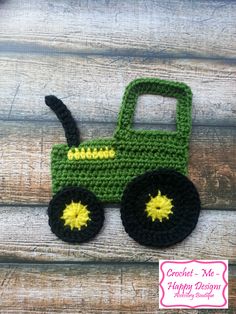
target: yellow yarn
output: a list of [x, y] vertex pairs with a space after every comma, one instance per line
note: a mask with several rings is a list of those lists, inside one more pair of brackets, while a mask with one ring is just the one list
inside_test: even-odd
[[109, 156], [110, 158], [114, 158], [115, 156], [115, 152], [112, 148], [110, 151], [109, 149]]
[[100, 149], [98, 153], [98, 157], [101, 159], [103, 159], [104, 158], [103, 153], [104, 152]]
[[115, 153], [114, 149], [109, 149], [108, 147], [100, 148], [98, 151], [97, 148], [93, 148], [87, 147], [89, 148], [80, 148], [82, 149], [76, 148], [70, 149], [67, 154], [68, 159], [71, 160], [91, 159], [104, 159], [113, 158], [115, 157]]
[[147, 212], [147, 216], [152, 218], [152, 219], [153, 222], [158, 219], [161, 223], [164, 218], [169, 219], [169, 215], [173, 213], [171, 209], [173, 208], [172, 199], [170, 199], [166, 196], [165, 195], [161, 195], [161, 193], [162, 192], [158, 191], [158, 195], [154, 197], [151, 196], [150, 201], [146, 204], [146, 208], [145, 211]]
[[86, 157], [85, 151], [83, 147], [80, 152], [76, 149], [76, 153], [78, 154], [75, 155], [75, 159], [85, 159]]
[[97, 147], [96, 149], [95, 147], [92, 153], [92, 159], [97, 159], [98, 157]]
[[88, 221], [92, 220], [89, 217], [90, 212], [85, 205], [81, 204], [81, 202], [76, 203], [72, 201], [69, 205], [66, 205], [66, 207], [63, 212], [63, 214], [61, 218], [62, 219], [65, 221], [64, 225], [66, 226], [69, 225], [72, 231], [75, 227], [76, 228], [80, 231], [83, 226], [87, 226]]

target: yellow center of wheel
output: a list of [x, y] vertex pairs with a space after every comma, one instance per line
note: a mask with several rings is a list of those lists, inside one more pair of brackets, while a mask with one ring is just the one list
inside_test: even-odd
[[150, 194], [150, 200], [147, 204], [146, 202], [146, 206], [145, 213], [146, 211], [148, 217], [151, 217], [152, 221], [153, 222], [158, 219], [161, 223], [163, 219], [169, 219], [169, 215], [173, 214], [172, 210], [171, 209], [173, 208], [172, 199], [170, 199], [166, 196], [165, 195], [161, 195], [161, 193], [162, 192], [158, 191], [158, 195], [154, 197], [153, 198]]
[[72, 201], [68, 206], [67, 204], [65, 210], [64, 208], [63, 215], [60, 217], [65, 221], [64, 225], [66, 226], [70, 226], [71, 230], [74, 230], [72, 229], [76, 228], [80, 231], [82, 227], [87, 226], [88, 221], [90, 221], [91, 220], [89, 216], [90, 212], [85, 205], [81, 204], [81, 202], [79, 202], [77, 203]]

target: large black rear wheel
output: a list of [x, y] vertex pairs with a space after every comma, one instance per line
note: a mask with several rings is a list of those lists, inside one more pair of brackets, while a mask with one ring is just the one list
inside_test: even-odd
[[121, 206], [121, 219], [127, 233], [140, 244], [155, 247], [167, 247], [183, 240], [193, 231], [197, 223], [200, 211], [200, 201], [198, 192], [192, 182], [185, 176], [173, 170], [160, 169], [156, 171], [148, 172], [132, 180], [127, 186], [123, 194]]
[[83, 188], [77, 187], [70, 187], [63, 189], [56, 194], [50, 202], [48, 208], [49, 224], [53, 233], [58, 237], [64, 241], [72, 243], [81, 243], [89, 240], [96, 236], [96, 235], [100, 230], [103, 224], [104, 218], [104, 212], [101, 204], [93, 193]]

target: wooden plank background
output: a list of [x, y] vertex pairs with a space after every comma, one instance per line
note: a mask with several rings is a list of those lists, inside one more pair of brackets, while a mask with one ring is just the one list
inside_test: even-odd
[[[102, 1], [2, 0], [0, 4], [0, 217], [0, 313], [116, 313], [127, 312], [162, 313], [158, 309], [158, 259], [217, 258], [228, 259], [230, 264], [229, 313], [236, 313], [236, 139], [236, 43], [235, 39], [236, 19], [236, 3], [228, 0], [216, 1], [196, 1], [106, 0]], [[203, 208], [197, 227], [185, 241], [169, 249], [155, 250], [143, 247], [134, 242], [124, 231], [120, 220], [118, 204], [107, 206], [105, 212], [106, 218], [104, 226], [99, 235], [91, 242], [75, 246], [62, 243], [50, 231], [47, 223], [46, 208], [51, 197], [49, 156], [52, 144], [65, 142], [62, 127], [53, 114], [44, 104], [44, 95], [55, 94], [64, 100], [77, 120], [83, 139], [112, 136], [115, 127], [121, 99], [125, 87], [133, 78], [147, 76], [183, 81], [191, 87], [193, 92], [193, 129], [190, 151], [189, 175], [199, 190]], [[135, 116], [135, 127], [145, 129], [173, 129], [175, 122], [175, 101], [161, 97], [143, 96], [139, 100]], [[205, 310], [197, 310], [190, 313], [209, 312]], [[172, 313], [188, 313], [180, 310]]]

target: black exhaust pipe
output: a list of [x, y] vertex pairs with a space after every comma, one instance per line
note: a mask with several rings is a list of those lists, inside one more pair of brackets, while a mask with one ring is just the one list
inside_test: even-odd
[[79, 146], [80, 143], [79, 132], [75, 121], [71, 114], [71, 113], [63, 102], [55, 96], [51, 95], [45, 97], [45, 102], [48, 107], [55, 113], [60, 122], [61, 122], [65, 132], [65, 136], [69, 147], [75, 146]]

